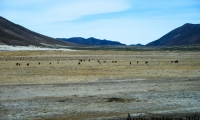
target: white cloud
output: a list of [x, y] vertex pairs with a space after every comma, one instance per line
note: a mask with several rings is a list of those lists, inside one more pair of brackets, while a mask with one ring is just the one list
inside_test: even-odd
[[76, 20], [85, 16], [93, 15], [110, 13], [122, 11], [126, 10], [130, 8], [130, 6], [126, 1], [122, 0], [85, 0], [74, 0], [76, 1], [67, 2], [53, 6], [48, 12], [49, 13], [47, 16], [49, 19], [50, 17], [52, 22], [61, 21], [71, 21]]
[[127, 0], [63, 0], [59, 1], [55, 0], [16, 0], [11, 3], [10, 1], [6, 2], [6, 6], [7, 5], [11, 7], [1, 14], [10, 17], [8, 18], [12, 18], [20, 16], [28, 20], [25, 22], [29, 22], [33, 24], [39, 24], [55, 22], [64, 21], [73, 21], [87, 16], [101, 14], [112, 13], [117, 12], [124, 11], [130, 8], [131, 7]]

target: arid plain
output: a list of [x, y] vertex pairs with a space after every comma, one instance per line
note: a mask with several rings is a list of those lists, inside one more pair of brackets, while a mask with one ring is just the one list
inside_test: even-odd
[[[200, 52], [196, 51], [111, 51], [97, 50], [95, 51], [0, 51], [0, 119], [42, 119], [72, 119], [125, 119], [128, 113], [135, 115], [142, 113], [150, 115], [163, 114], [176, 116], [177, 115], [182, 116], [188, 114], [200, 114]], [[178, 63], [170, 62], [178, 59]], [[20, 66], [15, 64], [20, 62]], [[145, 64], [146, 60], [149, 62]]]

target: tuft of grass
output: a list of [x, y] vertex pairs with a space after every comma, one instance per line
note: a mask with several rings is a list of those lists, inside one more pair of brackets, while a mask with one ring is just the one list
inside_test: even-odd
[[126, 102], [130, 102], [134, 101], [135, 102], [140, 102], [141, 100], [133, 98], [134, 99], [128, 99], [122, 98], [112, 97], [114, 98], [109, 98], [108, 97], [107, 102], [118, 102], [122, 103]]
[[127, 100], [122, 98], [117, 98], [113, 97], [115, 98], [108, 98], [108, 102], [125, 102]]

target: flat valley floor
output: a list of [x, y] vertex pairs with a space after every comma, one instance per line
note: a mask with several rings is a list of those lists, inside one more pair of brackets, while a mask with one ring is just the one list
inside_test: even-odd
[[[148, 116], [162, 116], [182, 117], [200, 114], [200, 52], [184, 51], [111, 51], [100, 51], [95, 51], [0, 51], [0, 120], [15, 119], [15, 120], [28, 119], [35, 119], [40, 120], [49, 119], [62, 120], [66, 119], [70, 120], [97, 119], [115, 119], [120, 120], [126, 119], [129, 112], [131, 116], [145, 115]], [[178, 59], [178, 63], [170, 62]], [[146, 60], [149, 62], [145, 64]]]

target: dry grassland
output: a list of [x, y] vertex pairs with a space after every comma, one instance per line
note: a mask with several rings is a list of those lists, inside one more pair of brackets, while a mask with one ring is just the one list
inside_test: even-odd
[[[0, 85], [11, 84], [38, 84], [61, 83], [76, 82], [80, 81], [101, 80], [126, 79], [140, 78], [153, 79], [185, 78], [196, 77], [200, 77], [200, 53], [196, 52], [131, 52], [109, 51], [77, 51], [73, 52], [55, 51], [34, 51], [30, 52], [0, 52], [1, 57], [0, 60]], [[179, 60], [179, 64], [172, 63], [170, 62], [175, 60]], [[78, 66], [79, 59], [86, 60], [84, 61]], [[20, 63], [20, 66], [16, 66], [16, 63]], [[117, 63], [112, 63], [112, 61], [117, 61]], [[148, 61], [148, 64], [145, 64], [145, 61]], [[100, 60], [101, 64], [99, 64], [98, 60]], [[137, 60], [139, 62], [137, 65]], [[37, 63], [40, 62], [40, 65]], [[26, 64], [29, 63], [29, 66]], [[105, 63], [102, 61], [106, 61]], [[51, 65], [49, 64], [51, 61]]]

